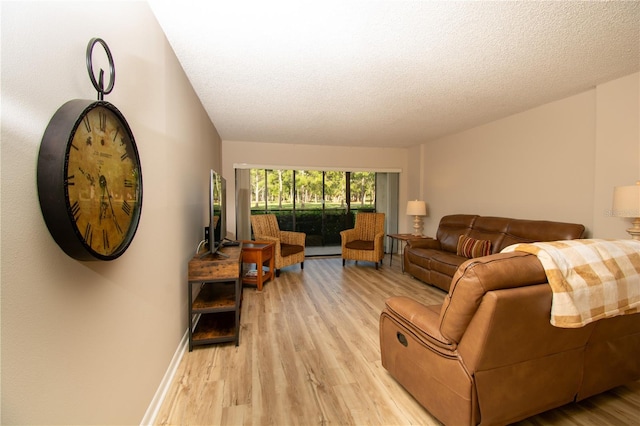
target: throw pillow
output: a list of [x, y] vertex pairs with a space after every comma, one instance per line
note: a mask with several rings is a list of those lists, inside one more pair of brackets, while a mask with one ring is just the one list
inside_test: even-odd
[[457, 256], [463, 256], [467, 258], [472, 258], [490, 255], [491, 253], [491, 241], [487, 240], [480, 240], [469, 237], [462, 235], [461, 234], [458, 241], [457, 250]]

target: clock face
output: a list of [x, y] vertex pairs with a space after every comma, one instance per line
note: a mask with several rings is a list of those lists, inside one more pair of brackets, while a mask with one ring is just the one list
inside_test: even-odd
[[124, 119], [119, 117], [112, 109], [102, 105], [86, 110], [68, 143], [65, 169], [65, 187], [67, 206], [73, 225], [78, 236], [91, 251], [100, 256], [111, 257], [124, 250], [130, 241], [131, 232], [135, 232], [141, 204], [141, 177], [138, 156], [130, 130]]
[[124, 117], [116, 107], [105, 101], [93, 101], [78, 99], [63, 104], [54, 115], [45, 131], [39, 152], [37, 180], [40, 204], [46, 224], [55, 241], [70, 256], [79, 260], [112, 260], [123, 254], [133, 239], [140, 219], [142, 203], [142, 174], [139, 156], [133, 135]]

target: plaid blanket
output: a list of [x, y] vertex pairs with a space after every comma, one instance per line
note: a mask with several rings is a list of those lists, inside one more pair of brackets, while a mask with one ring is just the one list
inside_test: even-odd
[[581, 327], [599, 319], [640, 312], [640, 241], [623, 240], [580, 239], [549, 242], [515, 244], [505, 248], [501, 252], [522, 251], [534, 254], [538, 257], [546, 272], [547, 278], [553, 293], [551, 313], [551, 324], [558, 327], [571, 328]]

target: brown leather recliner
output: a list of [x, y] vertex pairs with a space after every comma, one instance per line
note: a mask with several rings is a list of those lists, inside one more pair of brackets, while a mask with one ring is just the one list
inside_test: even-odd
[[550, 323], [552, 293], [543, 268], [536, 256], [519, 251], [467, 260], [456, 272], [449, 292], [442, 305], [426, 306], [406, 297], [390, 297], [380, 318], [380, 339], [382, 364], [397, 381], [405, 388], [433, 415], [447, 425], [507, 424], [571, 402], [577, 401], [640, 378], [640, 314], [621, 316], [597, 321], [581, 328], [568, 329], [554, 327]]
[[582, 238], [586, 228], [581, 224], [536, 220], [529, 220], [461, 214], [442, 216], [434, 239], [420, 239], [410, 240], [404, 250], [404, 271], [421, 280], [448, 292], [453, 277], [459, 266], [469, 258], [457, 254], [460, 234], [478, 240], [490, 241], [490, 253], [495, 255], [511, 244], [573, 239]]

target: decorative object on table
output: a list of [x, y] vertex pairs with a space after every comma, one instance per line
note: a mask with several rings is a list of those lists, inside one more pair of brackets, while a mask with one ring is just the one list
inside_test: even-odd
[[413, 235], [418, 236], [423, 236], [423, 222], [422, 217], [426, 215], [426, 203], [423, 201], [413, 200], [415, 201], [408, 201], [406, 214], [414, 217], [414, 224], [413, 226], [414, 230]]
[[612, 215], [618, 217], [634, 218], [632, 227], [626, 230], [634, 240], [640, 240], [640, 180], [635, 185], [625, 186], [619, 186], [614, 188]]
[[340, 231], [341, 239], [343, 267], [347, 259], [356, 261], [360, 260], [374, 262], [377, 270], [379, 261], [381, 266], [384, 255], [384, 235], [385, 213], [372, 213], [358, 212], [355, 217], [355, 227], [351, 229]]
[[[70, 100], [61, 106], [52, 117], [44, 133], [40, 148], [37, 169], [38, 193], [42, 212], [47, 226], [56, 243], [70, 256], [79, 260], [112, 260], [122, 255], [132, 242], [140, 219], [142, 203], [142, 176], [140, 160], [133, 134], [123, 114], [113, 105], [103, 100], [104, 96], [112, 91], [115, 79], [115, 71], [112, 55], [106, 43], [98, 38], [93, 38], [87, 46], [86, 63], [91, 80], [98, 93], [98, 101], [79, 99]], [[94, 44], [101, 44], [105, 50], [109, 61], [110, 77], [108, 89], [104, 89], [104, 70], [100, 70], [98, 83], [93, 73], [92, 56]]]
[[276, 277], [279, 277], [281, 268], [299, 263], [303, 270], [304, 266], [306, 234], [301, 232], [287, 231], [281, 231], [278, 224], [276, 216], [272, 214], [266, 214], [262, 215], [251, 215], [251, 222], [255, 240], [274, 242], [275, 250], [274, 256], [275, 260]]

